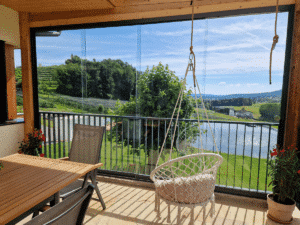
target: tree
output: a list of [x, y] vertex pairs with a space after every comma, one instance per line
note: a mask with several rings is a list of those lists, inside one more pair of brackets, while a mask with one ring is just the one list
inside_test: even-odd
[[[81, 86], [81, 72], [82, 70], [87, 79], [86, 90], [87, 97], [91, 97], [109, 99], [129, 100], [131, 95], [135, 95], [136, 79], [136, 69], [127, 63], [120, 60], [116, 60], [106, 59], [98, 63], [95, 59], [91, 61], [81, 59], [80, 57], [71, 55], [71, 59], [67, 59], [64, 65], [59, 66], [56, 70], [56, 78], [59, 85], [56, 92], [63, 94], [71, 95], [76, 97], [81, 94], [82, 90], [79, 93], [77, 89], [73, 90], [69, 90], [72, 88]], [[70, 74], [74, 75], [74, 80], [71, 80]], [[85, 65], [83, 70], [81, 61]], [[76, 86], [74, 82], [77, 82]]]
[[[151, 70], [148, 67], [145, 72], [141, 74], [137, 83], [138, 85], [138, 96], [130, 98], [130, 101], [122, 105], [118, 105], [116, 113], [119, 115], [128, 115], [136, 113], [137, 108], [140, 115], [146, 117], [171, 118], [180, 91], [183, 85], [173, 71], [169, 70], [168, 66], [164, 66], [159, 62], [158, 66], [154, 66]], [[150, 140], [153, 138], [153, 143], [157, 143], [159, 144], [152, 147], [157, 151], [158, 146], [161, 146], [164, 140], [165, 134], [165, 128], [162, 124], [165, 122], [160, 123], [154, 119], [154, 121], [149, 120], [141, 121], [142, 127], [142, 134], [151, 135], [147, 138], [141, 138], [141, 143], [145, 143], [145, 139]], [[179, 116], [181, 118], [189, 118], [194, 110], [192, 98], [189, 98], [190, 92], [183, 92], [182, 103]], [[180, 122], [180, 127], [186, 127], [190, 134], [196, 136], [197, 131], [192, 128], [188, 130], [189, 124], [184, 124], [184, 122]], [[169, 133], [166, 144], [167, 148], [170, 147], [171, 139], [170, 133]], [[147, 148], [147, 155], [151, 147], [148, 143]], [[175, 144], [179, 133], [175, 133]], [[154, 134], [152, 138], [152, 130]], [[125, 122], [124, 125], [129, 124]], [[127, 128], [123, 129], [127, 131]], [[169, 120], [166, 121], [168, 124]]]
[[[183, 85], [173, 71], [169, 70], [168, 66], [164, 67], [160, 62], [158, 66], [154, 66], [150, 71], [148, 67], [144, 73], [140, 75], [138, 82], [138, 94], [137, 99], [131, 98], [129, 102], [125, 104], [120, 106], [121, 108], [117, 111], [122, 114], [132, 114], [133, 106], [137, 103], [138, 110], [142, 116], [149, 117], [157, 117], [170, 118], [174, 109], [180, 90]], [[192, 113], [194, 109], [193, 104], [189, 97], [190, 93], [184, 92], [182, 102], [180, 113], [180, 118], [189, 118]]]
[[16, 83], [16, 87], [21, 89], [22, 87], [22, 69], [20, 68], [15, 68], [15, 75]]
[[262, 117], [266, 120], [270, 121], [274, 121], [276, 117], [280, 116], [280, 104], [272, 103], [268, 103], [266, 104], [262, 104], [259, 109], [259, 111]]
[[54, 77], [57, 81], [58, 82], [58, 86], [56, 90], [57, 93], [73, 96], [77, 97], [81, 97], [82, 95], [82, 86], [81, 82], [82, 76], [82, 71], [80, 66], [81, 65], [77, 64], [70, 63], [66, 65], [62, 65], [56, 68]]

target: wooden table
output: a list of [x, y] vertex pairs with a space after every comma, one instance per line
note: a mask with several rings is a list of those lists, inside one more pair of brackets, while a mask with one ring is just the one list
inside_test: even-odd
[[4, 167], [0, 172], [0, 225], [5, 224], [12, 221], [16, 221], [30, 211], [31, 209], [36, 208], [40, 204], [45, 204], [42, 202], [53, 200], [57, 201], [53, 196], [59, 197], [58, 192], [71, 183], [90, 172], [103, 165], [102, 163], [96, 164], [94, 165], [46, 158], [42, 157], [38, 157], [20, 154], [15, 154], [0, 159], [4, 166]]

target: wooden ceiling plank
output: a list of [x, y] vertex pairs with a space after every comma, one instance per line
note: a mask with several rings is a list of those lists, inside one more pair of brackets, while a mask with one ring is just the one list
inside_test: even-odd
[[65, 1], [57, 0], [46, 0], [42, 1], [38, 0], [2, 0], [1, 4], [14, 10], [20, 12], [28, 12], [32, 13], [45, 12], [68, 11], [79, 10], [87, 10], [100, 9], [113, 8], [114, 6], [107, 0], [87, 0], [83, 1], [75, 0], [63, 0]]
[[[143, 19], [165, 17], [169, 16], [186, 15], [191, 14], [191, 6], [185, 2], [179, 2], [175, 4], [172, 3], [160, 4], [149, 6], [142, 5], [134, 6], [121, 7], [117, 7], [105, 12], [107, 13], [87, 17], [75, 18], [55, 19], [55, 17], [46, 21], [39, 21], [31, 20], [30, 26], [35, 27], [52, 26], [67, 25], [102, 22], [118, 21], [127, 20]], [[277, 3], [272, 0], [212, 0], [205, 0], [197, 3], [195, 9], [195, 13], [203, 13], [224, 11], [242, 9], [273, 6]], [[285, 5], [294, 4], [296, 0], [280, 0], [279, 3], [281, 5]], [[86, 14], [89, 12], [87, 10]]]

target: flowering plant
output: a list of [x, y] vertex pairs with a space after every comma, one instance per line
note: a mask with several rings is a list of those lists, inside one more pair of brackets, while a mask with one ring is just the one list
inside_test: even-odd
[[269, 185], [273, 184], [273, 197], [275, 201], [279, 203], [286, 204], [289, 200], [294, 200], [296, 194], [299, 190], [300, 186], [300, 180], [299, 159], [297, 155], [298, 149], [292, 145], [286, 149], [282, 148], [276, 148], [272, 150], [270, 154], [271, 156], [271, 160], [269, 164], [269, 175], [271, 176], [272, 180]]
[[19, 149], [18, 153], [22, 154], [22, 153], [24, 154], [37, 156], [38, 155], [42, 157], [45, 155], [39, 152], [39, 148], [43, 147], [41, 146], [42, 142], [45, 142], [45, 136], [42, 132], [42, 130], [34, 129], [34, 131], [33, 132], [28, 134], [27, 136], [27, 140], [23, 139], [19, 148]]

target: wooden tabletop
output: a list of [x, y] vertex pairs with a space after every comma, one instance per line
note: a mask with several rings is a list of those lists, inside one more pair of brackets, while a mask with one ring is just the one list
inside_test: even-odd
[[89, 172], [103, 165], [102, 163], [92, 165], [88, 164], [52, 159], [21, 154], [15, 154], [0, 159], [4, 167], [0, 172], [0, 224], [5, 224], [27, 211], [39, 203], [53, 195], [60, 190], [84, 175]]

